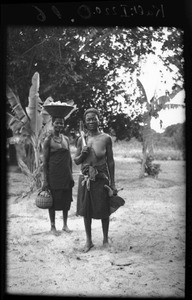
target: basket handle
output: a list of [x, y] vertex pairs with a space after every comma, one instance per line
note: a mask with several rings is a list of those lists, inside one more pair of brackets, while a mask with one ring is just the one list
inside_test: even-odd
[[37, 193], [38, 197], [41, 193], [42, 192], [46, 191], [47, 192], [48, 192], [50, 196], [51, 194], [51, 193], [49, 189], [45, 190], [39, 189], [38, 191], [38, 195]]

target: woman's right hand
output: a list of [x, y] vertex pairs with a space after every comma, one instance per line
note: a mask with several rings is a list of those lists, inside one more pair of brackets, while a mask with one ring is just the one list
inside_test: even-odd
[[90, 147], [86, 146], [85, 145], [82, 149], [81, 153], [82, 155], [87, 157], [90, 151]]
[[49, 190], [49, 185], [47, 181], [45, 181], [44, 180], [43, 185], [41, 189], [42, 191], [46, 191]]

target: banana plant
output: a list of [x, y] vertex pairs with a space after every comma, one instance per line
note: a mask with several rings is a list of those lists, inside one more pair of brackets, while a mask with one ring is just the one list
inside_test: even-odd
[[[142, 80], [137, 79], [137, 84], [141, 90], [143, 95], [143, 102], [147, 103], [146, 104], [147, 111], [144, 113], [143, 120], [144, 125], [142, 133], [143, 143], [142, 151], [143, 156], [141, 164], [140, 178], [144, 177], [145, 173], [145, 167], [148, 160], [150, 160], [150, 161], [154, 159], [153, 140], [153, 132], [151, 128], [151, 120], [152, 116], [158, 116], [158, 112], [162, 109], [164, 109], [169, 101], [175, 97], [177, 93], [183, 90], [179, 87], [172, 92], [171, 94], [167, 94], [157, 98], [155, 96], [156, 91], [154, 91], [154, 96], [150, 99], [148, 99], [147, 96], [145, 89], [141, 81]], [[180, 106], [176, 104], [175, 107], [176, 107]]]
[[[30, 182], [30, 187], [29, 191], [32, 192], [37, 188], [40, 188], [42, 184], [42, 160], [41, 156], [42, 152], [42, 144], [45, 137], [52, 127], [51, 124], [51, 118], [48, 114], [43, 108], [43, 104], [39, 96], [39, 88], [40, 82], [39, 73], [36, 72], [32, 78], [32, 84], [30, 88], [28, 101], [28, 105], [26, 108], [26, 112], [22, 107], [19, 99], [13, 92], [10, 87], [7, 87], [7, 98], [14, 114], [7, 113], [7, 127], [12, 130], [13, 136], [9, 139], [9, 143], [15, 144], [17, 153], [17, 157], [18, 165], [23, 173], [26, 175]], [[45, 100], [46, 105], [54, 100], [50, 97]]]

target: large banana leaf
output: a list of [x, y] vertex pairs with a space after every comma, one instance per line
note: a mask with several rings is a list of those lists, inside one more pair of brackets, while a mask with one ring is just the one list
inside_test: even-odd
[[42, 117], [41, 112], [42, 106], [42, 102], [39, 96], [39, 73], [37, 72], [33, 75], [32, 80], [32, 84], [29, 93], [29, 99], [28, 97], [29, 102], [28, 106], [26, 109], [28, 115], [30, 119], [31, 130], [34, 132], [32, 133], [36, 135], [34, 136], [38, 136], [39, 132], [42, 127]]
[[23, 123], [16, 117], [8, 113], [6, 115], [7, 119], [6, 117], [6, 123], [7, 127], [11, 129], [14, 135], [17, 131], [18, 131], [23, 127]]
[[[15, 115], [15, 119], [19, 120], [23, 125], [27, 123], [28, 122], [28, 118], [24, 110], [21, 105], [19, 98], [13, 93], [12, 89], [8, 86], [7, 85], [6, 95], [8, 100]], [[10, 115], [9, 118], [10, 120]]]
[[137, 79], [137, 83], [138, 85], [141, 89], [143, 93], [144, 99], [145, 102], [149, 101], [148, 100], [146, 93], [146, 92], [143, 85], [139, 79]]

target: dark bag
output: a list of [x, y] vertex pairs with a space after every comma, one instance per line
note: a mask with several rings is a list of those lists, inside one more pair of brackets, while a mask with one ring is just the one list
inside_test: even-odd
[[[114, 213], [119, 207], [124, 205], [125, 204], [125, 200], [117, 195], [117, 191], [118, 192], [117, 190], [115, 196], [114, 193], [112, 189], [107, 185], [104, 186], [104, 187], [108, 192], [109, 199], [110, 203], [110, 214]], [[122, 187], [119, 191], [123, 189]]]
[[53, 203], [53, 201], [51, 193], [49, 190], [45, 191], [42, 191], [41, 189], [37, 195], [35, 203], [38, 208], [44, 209], [48, 209], [52, 207]]
[[110, 214], [114, 213], [119, 207], [124, 205], [125, 204], [125, 200], [122, 198], [116, 195], [117, 196], [112, 195], [114, 196], [109, 197], [110, 201]]

